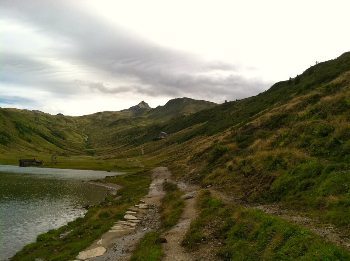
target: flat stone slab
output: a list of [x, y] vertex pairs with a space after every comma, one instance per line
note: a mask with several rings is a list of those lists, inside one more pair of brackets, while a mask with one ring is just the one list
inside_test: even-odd
[[124, 228], [120, 225], [115, 225], [110, 229], [121, 229]]
[[126, 225], [130, 222], [128, 221], [119, 221], [118, 224], [124, 226], [122, 225]]
[[138, 207], [140, 209], [148, 209], [148, 205], [146, 204], [139, 204]]
[[132, 211], [128, 210], [130, 211], [126, 211], [126, 214], [137, 214], [137, 212], [136, 211]]
[[181, 198], [185, 200], [187, 200], [195, 197], [196, 193], [197, 192], [191, 192], [189, 193], [188, 193], [182, 196]]
[[77, 259], [81, 260], [85, 260], [96, 257], [101, 256], [106, 252], [106, 248], [102, 247], [97, 247], [92, 249], [91, 249], [80, 252], [78, 256], [77, 255]]
[[127, 213], [124, 217], [124, 219], [129, 220], [134, 220], [138, 219], [138, 218], [132, 215], [128, 214]]
[[129, 220], [129, 222], [135, 223], [139, 223], [141, 221], [139, 220]]

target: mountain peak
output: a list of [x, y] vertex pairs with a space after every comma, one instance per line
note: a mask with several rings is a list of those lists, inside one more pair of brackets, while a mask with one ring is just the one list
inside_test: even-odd
[[132, 107], [139, 107], [141, 109], [150, 109], [152, 108], [148, 105], [149, 104], [144, 101], [141, 101], [140, 103], [135, 106]]
[[142, 101], [136, 105], [133, 106], [126, 110], [122, 110], [124, 111], [128, 111], [131, 112], [136, 115], [141, 114], [147, 111], [151, 110], [151, 107], [144, 101]]

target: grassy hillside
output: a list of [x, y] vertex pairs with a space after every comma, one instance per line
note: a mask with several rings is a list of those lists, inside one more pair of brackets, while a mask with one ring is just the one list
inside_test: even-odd
[[147, 136], [155, 125], [151, 126], [148, 133], [137, 138], [133, 146], [116, 153], [116, 157], [138, 157], [141, 145], [146, 153], [142, 160], [172, 165], [174, 174], [205, 186], [211, 185], [245, 202], [264, 204], [277, 203], [283, 206], [332, 224], [343, 229], [344, 233], [350, 234], [349, 226], [350, 182], [349, 178], [350, 167], [350, 53], [346, 53], [334, 60], [315, 65], [296, 78], [276, 84], [269, 90], [256, 96], [224, 104], [187, 116], [178, 117], [170, 121], [161, 124], [157, 127], [171, 134], [166, 140], [153, 141]]
[[226, 204], [219, 199], [212, 196], [208, 191], [204, 191], [200, 196], [199, 203], [200, 212], [198, 218], [193, 222], [182, 243], [185, 248], [192, 253], [200, 260], [349, 260], [350, 254], [342, 249], [326, 242], [316, 235], [306, 230], [278, 218], [267, 215], [257, 210], [248, 209], [235, 205], [231, 206]]
[[[349, 121], [350, 109], [350, 53], [345, 53], [337, 59], [317, 64], [293, 79], [277, 83], [267, 91], [256, 96], [215, 106], [211, 103], [184, 98], [171, 100], [165, 106], [149, 109], [145, 102], [121, 112], [102, 112], [81, 117], [53, 116], [39, 112], [4, 109], [0, 109], [0, 149], [2, 153], [21, 156], [44, 153], [65, 156], [77, 155], [100, 160], [107, 160], [127, 157], [146, 164], [152, 164], [165, 162], [174, 164], [192, 174], [190, 178], [205, 185], [214, 185], [236, 195], [245, 201], [260, 202], [280, 202], [309, 212], [322, 213], [322, 218], [337, 225], [344, 226], [350, 223], [347, 207], [350, 202], [349, 195], [350, 127]], [[160, 131], [167, 131], [170, 135], [166, 140], [155, 140]], [[141, 147], [145, 155], [141, 156]]]
[[79, 125], [76, 119], [72, 117], [68, 117], [60, 115], [55, 116], [37, 111], [33, 111], [12, 109], [0, 109], [0, 148], [4, 153], [9, 151], [22, 152], [29, 151], [36, 152], [45, 151], [62, 154], [64, 153], [75, 154], [80, 154], [86, 147], [85, 137], [82, 131], [80, 130]]
[[[39, 112], [10, 109], [0, 109], [0, 162], [7, 162], [24, 155], [50, 155], [54, 153], [66, 158], [65, 166], [115, 169], [120, 168], [143, 168], [162, 164], [171, 167], [175, 176], [205, 187], [209, 186], [246, 204], [274, 204], [339, 228], [345, 236], [350, 236], [350, 59], [350, 53], [346, 53], [336, 59], [315, 65], [296, 77], [275, 84], [268, 90], [256, 96], [219, 105], [183, 98], [169, 101], [166, 105], [151, 110], [143, 103], [141, 109], [135, 108], [118, 112], [104, 112], [78, 117], [54, 116]], [[321, 247], [324, 254], [337, 255], [341, 258], [348, 255], [336, 248], [329, 248], [316, 236], [255, 211], [249, 211], [237, 207], [232, 210], [234, 216], [243, 218], [225, 228], [224, 246], [218, 250], [222, 257], [232, 257], [238, 248], [255, 257], [263, 254], [267, 257], [278, 258], [288, 254], [308, 257], [316, 255], [315, 249]], [[275, 231], [278, 238], [273, 242], [265, 234], [271, 230]], [[170, 134], [166, 139], [156, 139], [161, 130]], [[261, 246], [261, 252], [251, 251], [251, 245]], [[197, 229], [205, 231], [206, 225], [199, 222]], [[315, 240], [309, 248], [303, 243], [308, 240]], [[262, 228], [241, 231], [245, 226]], [[212, 218], [223, 218], [218, 211]], [[239, 245], [230, 244], [238, 239], [242, 241]], [[295, 243], [298, 249], [288, 248]], [[278, 246], [278, 251], [271, 251]]]
[[[229, 120], [221, 121], [220, 116], [213, 117], [200, 128], [192, 131], [207, 135], [215, 133], [202, 150], [198, 150], [186, 163], [190, 169], [195, 169], [193, 178], [205, 185], [213, 185], [245, 201], [265, 203], [280, 203], [295, 210], [302, 211], [343, 228], [349, 227], [350, 182], [349, 177], [350, 153], [350, 54], [344, 54], [338, 59], [317, 65], [304, 72], [297, 83], [293, 80], [276, 84], [268, 91], [255, 97], [214, 108], [211, 113], [227, 110], [231, 111], [231, 118], [226, 115]], [[200, 113], [189, 117], [200, 117]]]
[[162, 129], [162, 125], [166, 122], [182, 115], [188, 115], [213, 106], [216, 104], [210, 102], [193, 100], [188, 98], [181, 98], [169, 101], [166, 105], [152, 109], [144, 102], [122, 111], [114, 112], [101, 112], [90, 115], [75, 117], [65, 116], [61, 114], [56, 115], [52, 115], [37, 111], [0, 108], [0, 151], [2, 155], [0, 159], [5, 164], [8, 157], [12, 163], [14, 158], [27, 157], [43, 157], [46, 159], [54, 155], [65, 157], [77, 155], [82, 156], [99, 156], [119, 152], [121, 148], [135, 145], [135, 143], [139, 144], [146, 140], [154, 140]]

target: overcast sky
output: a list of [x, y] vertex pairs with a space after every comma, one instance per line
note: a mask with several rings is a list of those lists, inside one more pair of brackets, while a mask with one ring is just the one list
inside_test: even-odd
[[132, 106], [144, 100], [154, 107], [176, 97], [188, 97], [219, 102], [247, 97], [267, 89], [275, 82], [293, 77], [317, 62], [332, 59], [350, 50], [349, 17], [350, 1], [294, 0], [235, 1], [207, 0], [149, 0], [145, 1], [135, 0], [120, 1], [116, 0], [0, 0], [0, 107], [11, 107], [36, 109], [51, 113], [62, 113], [70, 115], [79, 115], [108, 110], [118, 110]]

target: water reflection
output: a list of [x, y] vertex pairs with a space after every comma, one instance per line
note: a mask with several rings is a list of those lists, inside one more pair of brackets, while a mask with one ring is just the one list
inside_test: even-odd
[[[34, 241], [38, 235], [51, 229], [59, 227], [79, 217], [84, 215], [86, 211], [83, 206], [99, 203], [106, 196], [107, 192], [106, 188], [93, 185], [82, 181], [87, 180], [103, 178], [108, 175], [115, 175], [119, 173], [100, 172], [90, 171], [79, 171], [47, 169], [37, 169], [37, 174], [30, 170], [32, 174], [20, 174], [19, 171], [27, 172], [27, 168], [12, 168], [0, 166], [0, 255], [0, 260], [5, 260], [13, 255], [25, 245]], [[1, 171], [9, 170], [14, 173], [1, 172]]]

